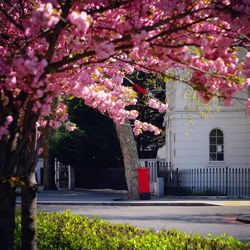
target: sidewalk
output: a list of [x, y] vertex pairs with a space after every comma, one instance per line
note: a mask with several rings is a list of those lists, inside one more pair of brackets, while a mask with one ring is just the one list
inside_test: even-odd
[[[141, 200], [131, 201], [127, 200], [127, 191], [123, 190], [116, 190], [104, 189], [100, 190], [80, 189], [74, 190], [66, 190], [44, 191], [40, 191], [38, 194], [38, 204], [59, 205], [84, 205], [107, 206], [250, 206], [250, 200], [242, 199], [229, 199], [226, 197], [196, 197], [192, 196], [182, 197], [165, 197], [159, 198], [152, 196], [150, 200]], [[19, 196], [16, 203], [20, 203], [20, 198]]]

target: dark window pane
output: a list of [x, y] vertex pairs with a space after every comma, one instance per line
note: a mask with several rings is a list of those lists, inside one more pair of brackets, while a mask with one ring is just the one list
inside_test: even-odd
[[210, 152], [216, 152], [216, 145], [210, 145]]
[[216, 161], [216, 153], [210, 153], [210, 161]]
[[219, 161], [223, 161], [224, 160], [224, 156], [223, 153], [218, 153], [217, 156], [217, 160]]
[[222, 146], [223, 142], [223, 137], [217, 137], [217, 144], [221, 144]]
[[223, 136], [223, 132], [221, 130], [217, 129], [217, 136]]
[[210, 132], [210, 136], [216, 136], [216, 130], [215, 129]]
[[210, 144], [216, 144], [216, 137], [210, 137]]

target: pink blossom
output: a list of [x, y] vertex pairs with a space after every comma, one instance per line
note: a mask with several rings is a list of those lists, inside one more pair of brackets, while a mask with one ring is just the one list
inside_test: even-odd
[[147, 35], [147, 33], [144, 29], [140, 34], [132, 34], [132, 40], [133, 44], [135, 47], [139, 45], [140, 45], [143, 40]]
[[62, 127], [62, 123], [59, 121], [55, 121], [51, 120], [49, 123], [50, 126], [54, 129], [56, 129], [60, 127], [61, 125]]
[[69, 122], [66, 122], [65, 126], [67, 131], [71, 132], [75, 130], [76, 129], [76, 125], [68, 121]]
[[89, 27], [92, 20], [92, 18], [91, 17], [87, 15], [87, 13], [83, 11], [81, 12], [73, 11], [68, 17], [71, 23], [77, 26], [78, 29], [85, 34], [87, 31]]
[[13, 117], [10, 115], [6, 117], [6, 125], [10, 125], [13, 121]]
[[148, 131], [152, 132], [156, 135], [159, 135], [161, 132], [161, 130], [155, 126], [146, 122], [142, 122], [138, 120], [135, 120], [134, 123], [133, 131], [135, 135], [138, 135], [142, 133], [142, 131]]
[[29, 21], [28, 25], [25, 30], [25, 35], [28, 36], [34, 36], [36, 32], [38, 32], [40, 27], [46, 28], [50, 28], [55, 26], [58, 22], [60, 19], [60, 11], [59, 11], [53, 7], [53, 6], [50, 2], [48, 3], [35, 5], [38, 7], [33, 11], [33, 14]]
[[41, 98], [44, 94], [44, 92], [40, 89], [38, 89], [36, 93], [36, 97], [39, 98]]
[[101, 43], [96, 43], [94, 44], [95, 50], [97, 54], [98, 58], [102, 59], [107, 58], [108, 58], [112, 55], [114, 54], [114, 47], [113, 43], [107, 42], [99, 42]]
[[151, 98], [150, 100], [149, 98], [148, 105], [150, 107], [156, 109], [160, 112], [165, 112], [168, 107], [168, 104], [164, 104], [157, 100], [153, 98]]
[[130, 110], [132, 111], [129, 111], [129, 115], [128, 118], [132, 120], [135, 120], [138, 116], [139, 115], [138, 111], [134, 110]]

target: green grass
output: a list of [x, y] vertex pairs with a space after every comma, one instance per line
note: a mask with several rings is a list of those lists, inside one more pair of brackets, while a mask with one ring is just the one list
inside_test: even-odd
[[[246, 243], [236, 240], [232, 237], [224, 236], [214, 238], [208, 235], [207, 237], [203, 237], [198, 234], [192, 235], [177, 232], [176, 230], [164, 231], [156, 232], [152, 230], [143, 230], [133, 226], [129, 225], [112, 224], [98, 218], [89, 219], [89, 218], [71, 214], [69, 210], [63, 213], [51, 213], [39, 212], [37, 216], [38, 233], [37, 234], [38, 249], [45, 250], [51, 249], [60, 250], [72, 249], [107, 250], [117, 249], [122, 250], [144, 249], [157, 250], [163, 249], [167, 250], [169, 249], [176, 250], [181, 249], [190, 250], [194, 249], [195, 250], [203, 249], [208, 250], [250, 249], [250, 242]], [[20, 213], [17, 213], [16, 220], [15, 243], [15, 249], [20, 249], [20, 236], [21, 224]]]

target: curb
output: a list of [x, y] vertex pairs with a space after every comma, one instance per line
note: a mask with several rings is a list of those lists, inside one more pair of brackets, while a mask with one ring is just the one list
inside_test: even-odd
[[[103, 201], [97, 202], [77, 202], [79, 201], [74, 202], [56, 201], [38, 201], [37, 204], [40, 205], [73, 205], [92, 206], [222, 206], [218, 204], [206, 203], [197, 202], [193, 203], [187, 202], [183, 203], [179, 202], [171, 202], [173, 203], [167, 202], [101, 202]], [[15, 203], [20, 204], [21, 204], [20, 200]]]

